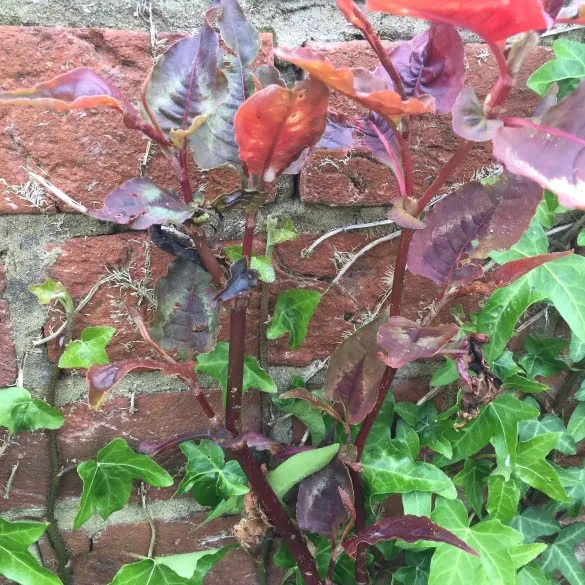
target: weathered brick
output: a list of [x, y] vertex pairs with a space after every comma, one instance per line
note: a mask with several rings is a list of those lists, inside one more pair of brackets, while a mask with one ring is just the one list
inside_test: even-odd
[[0, 388], [11, 385], [15, 382], [17, 374], [16, 352], [12, 337], [9, 310], [7, 303], [2, 297], [5, 289], [5, 273], [3, 265], [0, 262]]
[[[55, 185], [88, 207], [98, 207], [107, 193], [123, 182], [138, 175], [146, 147], [146, 140], [140, 133], [126, 129], [118, 112], [104, 108], [60, 114], [41, 109], [21, 107], [1, 107], [0, 113], [0, 176], [7, 183], [0, 194], [0, 213], [32, 213], [40, 211], [12, 189], [27, 182], [26, 168], [41, 169]], [[0, 27], [0, 89], [7, 90], [33, 85], [75, 67], [84, 66], [92, 68], [118, 86], [129, 99], [137, 102], [142, 84], [152, 65], [150, 38], [145, 32], [99, 29], [67, 29], [36, 27]], [[205, 187], [206, 195], [211, 199], [240, 186], [240, 177], [236, 172], [224, 169], [198, 173], [191, 164], [191, 178], [194, 187]], [[178, 189], [178, 183], [164, 156], [156, 151], [145, 174], [160, 186]], [[272, 62], [272, 34], [262, 33], [263, 47], [258, 61]], [[163, 35], [169, 45], [181, 36]], [[68, 212], [72, 210], [58, 203], [57, 208]], [[48, 211], [55, 211], [55, 205], [49, 202]]]
[[[334, 151], [315, 151], [309, 158], [300, 176], [300, 198], [306, 203], [348, 206], [388, 205], [393, 198], [399, 195], [398, 186], [390, 169], [363, 153], [354, 153], [348, 157], [345, 153]], [[411, 138], [414, 173], [414, 193], [419, 197], [431, 183], [456, 149], [461, 140], [451, 129], [451, 116], [431, 116], [411, 117]], [[539, 96], [524, 87], [528, 76], [550, 58], [550, 48], [538, 47], [524, 62], [517, 84], [506, 103], [505, 114], [511, 116], [527, 116], [538, 102]], [[476, 89], [478, 95], [481, 100], [488, 94], [498, 75], [497, 65], [492, 55], [487, 55], [485, 45], [469, 44], [466, 48], [466, 62], [468, 66], [466, 84]], [[310, 45], [329, 59], [338, 67], [361, 67], [372, 69], [377, 65], [377, 60], [368, 45], [360, 40], [344, 43], [317, 43]], [[449, 180], [446, 186], [469, 181], [478, 170], [495, 164], [489, 143], [477, 145]], [[342, 96], [333, 94], [330, 104], [333, 109], [350, 114], [364, 114], [364, 109]]]

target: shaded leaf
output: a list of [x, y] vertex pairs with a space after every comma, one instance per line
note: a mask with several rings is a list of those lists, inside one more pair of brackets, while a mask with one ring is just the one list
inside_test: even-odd
[[196, 353], [206, 353], [213, 349], [218, 331], [218, 308], [214, 307], [213, 300], [217, 290], [212, 286], [210, 274], [202, 267], [182, 258], [177, 258], [170, 264], [166, 277], [161, 278], [156, 282], [155, 293], [157, 308], [151, 327], [151, 335], [166, 351], [179, 353], [184, 357], [189, 357]]
[[486, 487], [485, 481], [490, 474], [493, 465], [488, 461], [466, 459], [464, 463], [464, 469], [453, 478], [453, 483], [457, 486], [461, 486], [467, 500], [478, 517], [482, 519], [483, 513], [483, 509], [484, 495]]
[[573, 412], [569, 421], [567, 425], [567, 429], [570, 434], [573, 438], [575, 442], [579, 442], [585, 438], [585, 403], [580, 403]]
[[78, 465], [77, 470], [83, 482], [83, 492], [81, 497], [79, 510], [74, 521], [74, 530], [79, 529], [96, 512], [105, 520], [114, 512], [123, 508], [130, 498], [133, 480], [139, 480], [156, 487], [168, 487], [173, 485], [173, 478], [149, 457], [145, 455], [137, 454], [131, 450], [123, 439], [119, 438], [113, 440], [100, 450], [95, 459], [87, 460]]
[[566, 362], [558, 358], [559, 354], [566, 349], [568, 344], [565, 340], [557, 338], [536, 338], [528, 335], [525, 339], [525, 354], [520, 358], [519, 363], [524, 369], [529, 378], [535, 378], [538, 376], [552, 376], [569, 368]]
[[429, 96], [422, 96], [418, 98], [411, 98], [403, 101], [398, 93], [388, 89], [384, 80], [362, 68], [353, 69], [345, 68], [339, 69], [324, 59], [322, 55], [308, 48], [287, 49], [279, 48], [274, 51], [276, 56], [283, 60], [291, 63], [302, 69], [312, 77], [320, 81], [336, 91], [357, 102], [367, 108], [383, 116], [394, 117], [427, 113], [433, 113], [435, 109], [435, 100]]
[[300, 420], [310, 432], [311, 436], [311, 442], [313, 446], [318, 446], [324, 438], [326, 434], [326, 426], [320, 411], [314, 408], [307, 402], [299, 400], [295, 400], [291, 402], [287, 402], [276, 398], [272, 400], [282, 411], [288, 414], [292, 414]]
[[0, 427], [4, 427], [12, 433], [16, 433], [23, 430], [32, 431], [39, 429], [58, 429], [64, 424], [64, 417], [60, 410], [52, 407], [42, 400], [33, 399], [26, 389], [20, 387], [0, 388]]
[[403, 228], [416, 230], [426, 228], [425, 223], [416, 217], [416, 201], [412, 199], [404, 197], [401, 197], [393, 200], [393, 206], [388, 214], [388, 218], [393, 221], [399, 226]]
[[554, 542], [546, 549], [542, 555], [542, 568], [547, 575], [552, 575], [558, 570], [571, 585], [583, 585], [585, 582], [585, 572], [575, 556], [575, 547], [585, 541], [585, 523], [575, 523], [563, 529], [559, 534]]
[[71, 341], [66, 347], [59, 360], [58, 364], [60, 368], [88, 368], [95, 364], [107, 364], [109, 360], [105, 349], [116, 331], [113, 327], [87, 327], [82, 331], [80, 340]]
[[542, 508], [529, 507], [511, 521], [511, 526], [523, 534], [525, 543], [531, 543], [544, 536], [550, 536], [557, 533], [560, 529], [560, 525], [556, 519], [552, 511]]
[[295, 388], [279, 395], [279, 399], [299, 399], [308, 402], [313, 409], [319, 410], [324, 412], [339, 422], [343, 422], [343, 418], [328, 401], [314, 393], [304, 388]]
[[358, 330], [339, 345], [329, 360], [327, 371], [325, 377], [324, 391], [328, 399], [333, 402], [339, 401], [343, 403], [350, 423], [355, 424], [361, 422], [374, 407], [378, 396], [379, 387], [385, 368], [384, 364], [377, 358], [376, 353], [378, 328], [388, 319], [387, 314], [383, 313], [373, 321]]
[[223, 290], [216, 295], [213, 300], [214, 304], [226, 302], [239, 296], [249, 294], [252, 290], [258, 286], [259, 273], [256, 270], [248, 269], [247, 258], [242, 257], [230, 266], [230, 275]]
[[[259, 274], [259, 279], [264, 282], [268, 283], [272, 283], [276, 280], [276, 276], [271, 258], [267, 256], [257, 256], [252, 252], [251, 263], [251, 269]], [[242, 251], [242, 246], [232, 246], [224, 248], [224, 252], [230, 261], [235, 262], [243, 258]]]
[[175, 257], [179, 257], [202, 266], [202, 261], [200, 256], [195, 249], [192, 248], [193, 244], [190, 238], [179, 235], [171, 231], [164, 230], [160, 225], [154, 224], [149, 230], [150, 238], [157, 247]]
[[499, 287], [506, 286], [536, 268], [547, 262], [553, 261], [573, 254], [573, 250], [553, 253], [529, 257], [510, 261], [496, 269], [492, 274], [492, 281]]
[[317, 142], [325, 129], [329, 92], [326, 86], [314, 79], [308, 79], [297, 83], [292, 90], [276, 85], [271, 85], [256, 93], [239, 108], [235, 116], [236, 140], [239, 147], [239, 156], [249, 173], [260, 176], [267, 183], [273, 182], [304, 150]]
[[442, 348], [457, 335], [459, 328], [456, 324], [447, 324], [434, 327], [423, 327], [403, 317], [393, 317], [379, 327], [377, 338], [378, 345], [388, 354], [381, 358], [389, 367], [398, 368], [418, 359], [431, 357], [439, 353]]
[[266, 333], [267, 339], [276, 339], [283, 336], [288, 332], [290, 334], [288, 342], [289, 346], [292, 350], [296, 350], [302, 343], [307, 333], [308, 329], [309, 323], [321, 299], [321, 295], [319, 292], [303, 289], [293, 289], [282, 292], [278, 295], [272, 319]]
[[95, 210], [90, 209], [87, 214], [99, 220], [112, 222], [118, 224], [127, 225], [134, 230], [144, 230], [155, 224], [171, 224], [180, 225], [192, 216], [196, 210], [180, 200], [176, 193], [161, 189], [149, 180], [139, 176], [124, 183], [112, 191], [106, 196], [102, 208]]
[[459, 379], [459, 375], [457, 369], [455, 361], [447, 358], [439, 368], [434, 372], [429, 384], [432, 387], [444, 386], [452, 383]]
[[232, 192], [223, 194], [216, 198], [210, 205], [221, 213], [235, 209], [242, 208], [247, 216], [257, 210], [264, 202], [266, 198], [266, 193], [254, 190], [244, 189], [238, 189]]
[[261, 44], [258, 32], [246, 17], [240, 5], [237, 0], [221, 0], [221, 7], [217, 22], [219, 26], [221, 36], [225, 43], [238, 57], [243, 66], [249, 66], [255, 59], [260, 49]]
[[542, 569], [538, 565], [532, 564], [525, 567], [518, 575], [518, 585], [553, 585], [551, 580], [546, 575]]
[[554, 449], [565, 454], [572, 455], [576, 453], [576, 448], [575, 441], [565, 427], [562, 420], [558, 417], [553, 415], [546, 415], [540, 420], [534, 420], [522, 421], [519, 425], [519, 435], [520, 441], [528, 441], [534, 437], [548, 433], [557, 433], [558, 439]]

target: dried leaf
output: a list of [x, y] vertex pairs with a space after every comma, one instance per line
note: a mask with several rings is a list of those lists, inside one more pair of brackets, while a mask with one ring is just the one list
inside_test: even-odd
[[275, 54], [284, 61], [290, 62], [304, 70], [314, 78], [319, 80], [338, 92], [383, 116], [394, 117], [427, 113], [433, 113], [435, 109], [435, 100], [429, 96], [423, 96], [403, 101], [398, 93], [388, 89], [384, 80], [364, 69], [337, 68], [319, 54], [308, 48], [298, 48], [293, 50], [281, 48], [275, 50]]
[[252, 269], [248, 269], [246, 258], [242, 258], [230, 265], [230, 276], [223, 290], [214, 297], [213, 304], [222, 303], [247, 293], [258, 286], [259, 272]]
[[493, 271], [492, 278], [493, 282], [499, 287], [506, 286], [536, 268], [548, 262], [573, 254], [573, 250], [568, 251], [546, 254], [514, 260], [506, 263]]
[[434, 357], [448, 343], [457, 335], [459, 327], [454, 323], [431, 327], [423, 327], [412, 321], [403, 317], [393, 317], [380, 326], [377, 337], [378, 344], [388, 355], [382, 358], [385, 363], [391, 367], [398, 368], [418, 359]]
[[472, 260], [485, 258], [494, 250], [505, 250], [517, 242], [526, 230], [542, 198], [542, 190], [531, 181], [505, 173], [496, 184], [469, 183], [437, 203], [425, 218], [426, 229], [415, 232], [408, 255], [408, 267], [411, 272], [424, 276], [445, 287], [463, 286], [483, 275], [483, 268]]
[[310, 79], [297, 83], [292, 91], [274, 84], [256, 93], [241, 106], [235, 115], [236, 141], [239, 146], [239, 157], [246, 166], [249, 173], [262, 177], [265, 182], [273, 182], [304, 150], [317, 142], [325, 130], [329, 92], [326, 86], [315, 80]]
[[503, 122], [498, 119], [489, 119], [485, 117], [482, 107], [473, 88], [465, 87], [461, 92], [457, 98], [453, 110], [453, 129], [458, 135], [467, 140], [475, 142], [484, 142], [492, 139], [498, 129], [503, 127]]
[[388, 316], [386, 312], [376, 319], [358, 330], [339, 345], [329, 360], [328, 367], [325, 378], [325, 395], [332, 401], [341, 401], [345, 407], [350, 424], [357, 424], [363, 420], [375, 405], [378, 395], [379, 385], [385, 370], [385, 366], [376, 356], [377, 341], [376, 336], [381, 325], [386, 322]]
[[202, 265], [202, 261], [200, 256], [193, 247], [193, 243], [189, 237], [184, 234], [179, 235], [170, 231], [163, 230], [160, 225], [154, 224], [149, 230], [149, 234], [152, 241], [157, 247], [171, 255], [176, 257], [180, 257], [186, 260]]

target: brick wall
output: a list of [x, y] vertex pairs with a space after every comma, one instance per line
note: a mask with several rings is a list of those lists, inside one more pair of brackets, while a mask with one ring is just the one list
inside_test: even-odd
[[[31, 349], [32, 340], [59, 324], [61, 316], [38, 307], [26, 287], [49, 276], [61, 280], [78, 302], [110, 271], [123, 268], [134, 282], [148, 289], [163, 274], [172, 258], [149, 243], [144, 234], [97, 224], [46, 198], [35, 199], [27, 188], [26, 168], [43, 170], [53, 183], [86, 206], [98, 206], [113, 187], [138, 174], [147, 142], [138, 134], [125, 131], [118, 114], [105, 110], [59, 114], [38, 110], [1, 108], [0, 117], [0, 387], [15, 383], [19, 363], [23, 363], [25, 385], [37, 396], [42, 397], [55, 347]], [[328, 240], [309, 258], [301, 254], [324, 230], [367, 220], [384, 218], [390, 200], [397, 194], [395, 179], [386, 167], [366, 156], [331, 152], [314, 152], [297, 181], [283, 180], [265, 212], [290, 216], [301, 233], [300, 239], [278, 246], [275, 255], [277, 282], [270, 287], [271, 306], [279, 291], [300, 286], [325, 293], [302, 346], [293, 353], [282, 339], [269, 343], [270, 371], [283, 389], [293, 373], [329, 356], [339, 342], [384, 295], [396, 251], [396, 241], [379, 246], [361, 258], [337, 286], [329, 287], [344, 255], [360, 249], [382, 232], [357, 232], [342, 234]], [[90, 411], [85, 402], [83, 378], [74, 373], [59, 382], [58, 401], [67, 419], [58, 436], [62, 467], [67, 468], [92, 455], [108, 441], [122, 435], [132, 446], [143, 440], [158, 440], [205, 425], [194, 398], [181, 387], [154, 374], [135, 375], [125, 382], [100, 412]], [[4, 90], [31, 84], [77, 66], [90, 66], [115, 82], [134, 100], [151, 65], [150, 41], [147, 33], [113, 30], [0, 27], [0, 87]], [[137, 494], [128, 508], [105, 523], [93, 519], [80, 532], [69, 532], [81, 486], [75, 473], [66, 473], [60, 483], [58, 513], [71, 551], [77, 585], [106, 584], [124, 559], [119, 551], [146, 554], [150, 535]], [[19, 463], [8, 498], [0, 498], [0, 512], [12, 517], [42, 517], [49, 479], [46, 439], [41, 432], [20, 435], [8, 444], [0, 461], [0, 486], [4, 486], [15, 465]], [[188, 498], [172, 498], [172, 489], [148, 489], [148, 505], [157, 527], [157, 555], [184, 552], [228, 542], [233, 519], [221, 519], [197, 529], [205, 514]], [[75, 335], [88, 325], [112, 325], [118, 331], [108, 350], [112, 360], [151, 355], [124, 313], [124, 303], [137, 303], [134, 293], [111, 284], [101, 287], [76, 320]], [[458, 145], [447, 117], [420, 117], [412, 121], [416, 193], [421, 193]], [[484, 97], [497, 76], [496, 65], [479, 44], [467, 44], [468, 81]], [[215, 569], [207, 584], [257, 583], [254, 562], [240, 550]], [[373, 67], [374, 57], [363, 42], [313, 44], [337, 65]], [[548, 49], [540, 48], [528, 60], [506, 110], [509, 116], [529, 114], [537, 98], [523, 87], [528, 74], [548, 58]], [[417, 319], [433, 299], [434, 287], [425, 279], [409, 276], [406, 285], [404, 315]], [[401, 399], [416, 399], [428, 390], [429, 367], [409, 367], [394, 386]], [[193, 181], [212, 198], [236, 185], [238, 178], [228, 171], [201, 173], [193, 170]], [[451, 181], [455, 183], [470, 180], [477, 170], [494, 165], [488, 146], [478, 145]], [[146, 168], [146, 175], [163, 187], [177, 187], [160, 153], [154, 153]], [[261, 428], [260, 397], [250, 392], [246, 397], [245, 425], [252, 430]], [[240, 219], [227, 222], [223, 238], [230, 241], [243, 231]], [[161, 463], [178, 476], [182, 459], [175, 453], [161, 459]], [[249, 353], [258, 352], [258, 333], [251, 326], [246, 346]], [[332, 106], [343, 111], [356, 111], [344, 98], [333, 96]], [[263, 60], [271, 60], [272, 36], [264, 34]], [[50, 567], [53, 562], [47, 543], [41, 543], [40, 554]], [[259, 301], [254, 297], [249, 313], [253, 320], [259, 313]], [[209, 400], [219, 406], [219, 390], [209, 387]], [[228, 338], [228, 324], [224, 320], [220, 337]], [[478, 298], [466, 298], [469, 309], [477, 306]]]

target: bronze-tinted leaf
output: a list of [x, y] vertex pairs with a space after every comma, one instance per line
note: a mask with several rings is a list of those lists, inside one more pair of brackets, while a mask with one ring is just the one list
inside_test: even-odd
[[297, 83], [292, 91], [274, 84], [256, 93], [241, 106], [235, 116], [236, 134], [240, 159], [246, 166], [249, 173], [260, 176], [267, 183], [273, 182], [306, 148], [314, 145], [319, 139], [324, 131], [327, 119], [327, 109], [329, 93], [327, 87], [318, 81], [309, 79]]
[[180, 225], [193, 215], [195, 209], [182, 202], [175, 193], [161, 189], [146, 178], [138, 177], [124, 183], [112, 191], [106, 196], [102, 208], [88, 211], [88, 215], [94, 218], [119, 224], [126, 225], [136, 230], [145, 230], [155, 224], [171, 224]]
[[434, 327], [423, 327], [412, 321], [403, 317], [393, 317], [379, 328], [377, 337], [378, 345], [388, 354], [381, 359], [390, 367], [399, 368], [418, 359], [434, 357], [448, 343], [457, 335], [459, 328], [455, 323], [441, 325]]
[[558, 196], [561, 205], [571, 208], [585, 209], [585, 81], [573, 93], [548, 110], [540, 120], [531, 127], [505, 127], [498, 130], [493, 138], [494, 154], [507, 168], [511, 172], [533, 180], [543, 187], [550, 190]]
[[186, 137], [196, 130], [227, 98], [227, 77], [218, 67], [219, 39], [205, 18], [200, 32], [196, 35], [182, 39], [173, 44], [155, 64], [143, 90], [142, 103], [150, 118], [166, 135], [171, 137], [176, 144], [181, 145]]
[[406, 515], [399, 517], [387, 517], [361, 531], [354, 537], [344, 544], [344, 548], [350, 556], [355, 557], [359, 544], [365, 544], [374, 545], [381, 542], [400, 539], [410, 543], [420, 540], [447, 543], [475, 556], [479, 554], [455, 535], [424, 517]]
[[223, 290], [215, 296], [213, 301], [214, 305], [218, 303], [222, 303], [247, 293], [258, 286], [259, 273], [256, 270], [248, 269], [246, 258], [242, 258], [234, 262], [230, 267], [230, 276]]
[[214, 306], [213, 299], [217, 292], [211, 283], [211, 277], [202, 267], [182, 258], [176, 258], [169, 267], [167, 276], [159, 279], [156, 284], [155, 295], [158, 303], [151, 329], [152, 338], [168, 352], [177, 352], [183, 357], [189, 358], [195, 353], [209, 353], [215, 346], [218, 329], [218, 308]]
[[[457, 97], [463, 87], [465, 76], [465, 59], [463, 43], [459, 34], [454, 27], [446, 24], [432, 24], [428, 30], [416, 36], [409, 42], [400, 43], [391, 53], [391, 59], [402, 80], [406, 95], [410, 97], [417, 97], [430, 94], [436, 101], [436, 114], [445, 114], [450, 113]], [[381, 65], [376, 71], [378, 75], [385, 79], [388, 86], [392, 88], [392, 80]]]
[[346, 466], [336, 457], [323, 469], [309, 476], [300, 483], [296, 506], [296, 519], [300, 528], [329, 538], [338, 532], [339, 527], [347, 520], [349, 516], [339, 491], [341, 489], [353, 499], [353, 488], [350, 476]]
[[378, 395], [379, 386], [386, 367], [376, 356], [378, 328], [389, 318], [386, 312], [368, 324], [358, 330], [339, 345], [329, 360], [328, 367], [325, 377], [325, 393], [329, 400], [342, 402], [346, 410], [350, 424], [358, 424], [369, 414], [375, 405]]
[[392, 117], [428, 113], [433, 113], [435, 109], [435, 100], [429, 96], [423, 96], [403, 101], [398, 93], [388, 89], [384, 80], [364, 69], [360, 68], [353, 69], [347, 68], [338, 69], [321, 55], [308, 48], [298, 48], [293, 50], [281, 48], [275, 50], [275, 54], [283, 60], [290, 62], [304, 70], [314, 78], [347, 97], [384, 116]]
[[508, 262], [495, 269], [492, 275], [492, 279], [497, 287], [501, 287], [506, 286], [529, 272], [545, 263], [559, 259], [574, 253], [574, 250], [552, 253], [524, 258]]
[[483, 268], [472, 260], [486, 258], [493, 250], [506, 250], [519, 240], [528, 227], [542, 198], [542, 190], [532, 181], [506, 173], [494, 185], [483, 185], [479, 183], [469, 183], [438, 202], [425, 218], [426, 229], [415, 232], [409, 251], [408, 266], [410, 271], [430, 279], [446, 288], [465, 285], [483, 275]]
[[474, 88], [466, 87], [461, 92], [457, 98], [453, 110], [453, 129], [458, 135], [467, 140], [475, 142], [482, 142], [491, 140], [498, 128], [503, 127], [503, 122], [498, 119], [489, 119], [485, 117], [482, 105], [479, 101]]
[[336, 420], [343, 423], [344, 421], [342, 417], [335, 409], [332, 404], [322, 398], [314, 393], [304, 388], [296, 388], [279, 395], [279, 399], [298, 399], [303, 400], [309, 403], [313, 409], [316, 409], [324, 412]]

